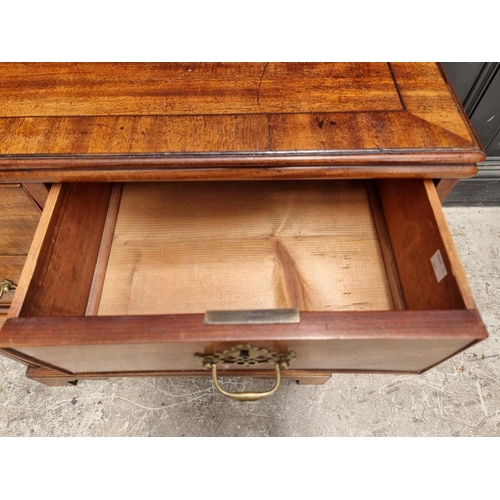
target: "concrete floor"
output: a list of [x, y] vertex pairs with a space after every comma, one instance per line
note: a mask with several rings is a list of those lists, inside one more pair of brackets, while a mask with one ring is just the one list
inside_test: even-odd
[[[445, 212], [479, 309], [490, 335], [489, 339], [420, 376], [370, 375], [336, 375], [324, 386], [300, 386], [285, 380], [278, 394], [269, 399], [253, 403], [239, 403], [228, 400], [215, 392], [209, 379], [172, 378], [112, 379], [104, 381], [82, 381], [77, 387], [50, 388], [24, 378], [24, 367], [6, 358], [0, 357], [0, 436], [496, 436], [500, 433], [500, 208], [446, 208]], [[251, 388], [262, 389], [269, 385], [269, 381], [254, 381]], [[238, 384], [236, 378], [225, 381], [225, 387], [236, 389]]]

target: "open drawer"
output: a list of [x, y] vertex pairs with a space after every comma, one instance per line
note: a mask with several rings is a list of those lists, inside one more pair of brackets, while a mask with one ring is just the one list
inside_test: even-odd
[[[28, 376], [49, 384], [91, 377], [198, 374], [205, 373], [200, 355], [210, 355], [204, 367], [217, 361], [226, 374], [272, 375], [273, 369], [261, 355], [252, 360], [251, 349], [256, 347], [286, 356], [289, 369], [282, 374], [295, 378], [321, 376], [340, 371], [407, 372], [420, 373], [488, 336], [475, 306], [432, 181], [417, 179], [390, 179], [373, 181], [306, 180], [294, 181], [197, 182], [60, 184], [52, 188], [7, 320], [0, 333], [0, 347], [8, 354], [29, 364]], [[261, 312], [219, 315], [214, 324], [207, 324], [206, 310], [257, 310]], [[219, 354], [239, 345], [237, 352]]]

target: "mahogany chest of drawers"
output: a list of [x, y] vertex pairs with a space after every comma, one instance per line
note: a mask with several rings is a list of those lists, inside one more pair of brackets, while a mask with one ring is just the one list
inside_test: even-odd
[[[0, 183], [49, 183], [53, 184], [0, 337], [1, 352], [28, 365], [27, 376], [50, 385], [73, 383], [78, 379], [127, 376], [212, 375], [217, 386], [217, 373], [270, 377], [291, 377], [306, 383], [324, 383], [333, 372], [422, 372], [488, 336], [476, 308], [439, 203], [456, 179], [474, 175], [484, 153], [439, 66], [432, 63], [226, 63], [144, 64], [0, 64]], [[257, 399], [270, 393], [226, 394], [236, 399]]]

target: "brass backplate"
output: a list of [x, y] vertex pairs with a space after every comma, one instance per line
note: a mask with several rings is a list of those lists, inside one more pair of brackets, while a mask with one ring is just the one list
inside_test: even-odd
[[264, 348], [253, 346], [249, 344], [240, 344], [229, 349], [211, 354], [195, 354], [195, 358], [202, 363], [206, 369], [210, 369], [215, 364], [221, 364], [241, 366], [247, 367], [267, 363], [278, 364], [282, 369], [286, 369], [291, 361], [295, 358], [295, 353], [292, 351], [285, 353], [280, 353], [276, 351], [270, 351]]
[[298, 309], [292, 308], [280, 309], [244, 310], [214, 310], [205, 312], [205, 324], [214, 325], [237, 324], [285, 324], [300, 323], [300, 313]]

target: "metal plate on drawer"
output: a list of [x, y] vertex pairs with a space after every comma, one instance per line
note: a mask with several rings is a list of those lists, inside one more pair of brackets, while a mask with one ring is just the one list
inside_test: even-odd
[[298, 309], [292, 308], [284, 308], [280, 309], [246, 310], [214, 310], [205, 312], [205, 324], [212, 324], [216, 325], [229, 324], [260, 324], [293, 323], [300, 323], [300, 313]]

